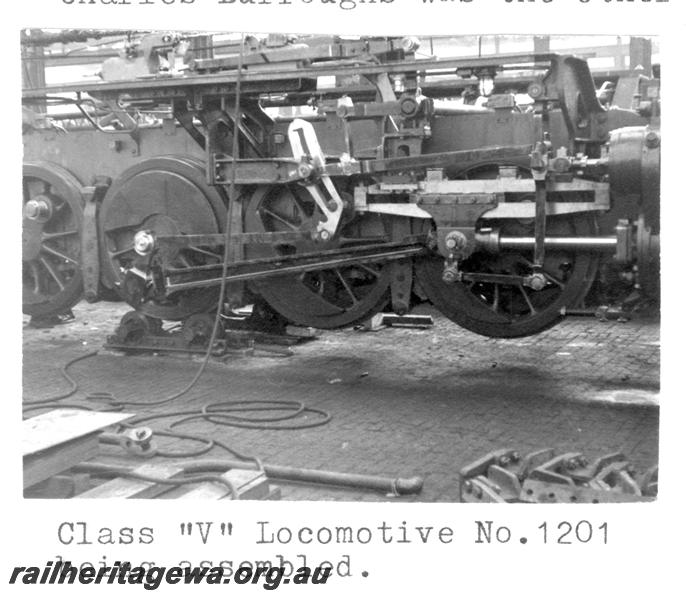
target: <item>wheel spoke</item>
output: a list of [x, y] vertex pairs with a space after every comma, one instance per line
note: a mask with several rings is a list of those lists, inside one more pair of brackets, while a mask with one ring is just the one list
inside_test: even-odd
[[354, 294], [349, 284], [342, 275], [339, 269], [335, 269], [335, 272], [338, 278], [353, 301], [353, 305], [358, 304], [358, 299]]
[[295, 231], [299, 231], [298, 227], [283, 217], [266, 208], [262, 208], [262, 212], [281, 222]]
[[561, 289], [563, 289], [566, 287], [565, 284], [555, 277], [553, 276], [547, 271], [542, 270], [541, 272], [546, 276], [546, 278], [556, 285]]
[[76, 230], [68, 230], [70, 231], [56, 232], [52, 232], [48, 233], [44, 232], [42, 234], [42, 241], [49, 241], [51, 240], [65, 237], [78, 235], [79, 232]]
[[50, 254], [65, 261], [73, 264], [78, 266], [78, 261], [73, 258], [54, 249], [44, 244], [41, 245], [41, 250]]
[[47, 260], [43, 257], [40, 257], [40, 262], [49, 274], [55, 281], [60, 289], [61, 290], [65, 289], [64, 283]]
[[363, 263], [361, 263], [354, 265], [356, 266], [363, 269], [364, 270], [371, 274], [376, 278], [378, 279], [380, 275], [380, 271], [374, 269], [368, 266]]
[[517, 286], [525, 300], [532, 315], [537, 313], [532, 303], [528, 294], [524, 288], [521, 284]]
[[36, 261], [29, 262], [32, 275], [34, 279], [34, 285], [33, 294], [40, 294], [40, 275]]
[[494, 294], [493, 301], [491, 307], [491, 308], [494, 312], [498, 312], [500, 297], [500, 286], [497, 282], [494, 287]]
[[192, 265], [190, 261], [182, 254], [179, 254], [178, 257], [179, 262], [181, 262], [184, 267], [191, 267]]
[[188, 246], [188, 249], [201, 254], [215, 258], [219, 260], [223, 260], [223, 256], [219, 254], [194, 246]]
[[133, 245], [122, 248], [123, 249], [111, 252], [109, 252], [110, 257], [112, 258], [116, 258], [124, 254], [131, 252], [135, 250]]
[[301, 224], [305, 222], [308, 218], [303, 206], [302, 206], [300, 201], [296, 194], [294, 194], [289, 189], [289, 195], [298, 214], [299, 220]]

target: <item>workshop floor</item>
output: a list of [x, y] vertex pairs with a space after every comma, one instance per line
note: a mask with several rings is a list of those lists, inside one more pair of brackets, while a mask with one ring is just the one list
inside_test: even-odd
[[[324, 332], [315, 340], [295, 347], [291, 357], [233, 356], [224, 363], [214, 361], [192, 392], [166, 406], [164, 410], [198, 408], [209, 402], [244, 399], [297, 400], [331, 413], [332, 421], [324, 427], [294, 431], [257, 431], [217, 426], [207, 423], [189, 425], [184, 431], [217, 437], [236, 449], [275, 464], [394, 477], [419, 475], [426, 478], [422, 494], [398, 500], [456, 502], [458, 468], [492, 450], [510, 447], [523, 453], [546, 447], [582, 452], [591, 458], [614, 451], [624, 452], [640, 471], [658, 462], [659, 322], [655, 321], [601, 322], [593, 318], [569, 318], [557, 327], [536, 336], [514, 340], [486, 339], [464, 331], [437, 314], [432, 329], [387, 328], [377, 332], [352, 331]], [[128, 307], [117, 303], [81, 304], [74, 308], [75, 321], [48, 329], [32, 329], [24, 317], [24, 395], [34, 398], [69, 390], [58, 371], [70, 359], [100, 348]], [[87, 392], [108, 391], [121, 400], [152, 401], [169, 395], [187, 385], [201, 362], [184, 356], [130, 356], [104, 351], [97, 356], [79, 363], [70, 371], [80, 388], [71, 400], [82, 400]], [[280, 485], [285, 500], [389, 500], [381, 494], [313, 486]], [[224, 456], [216, 449], [211, 456]]]

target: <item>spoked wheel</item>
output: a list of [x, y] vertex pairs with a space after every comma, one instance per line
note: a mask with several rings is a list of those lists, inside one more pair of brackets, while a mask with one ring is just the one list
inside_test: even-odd
[[70, 173], [58, 165], [46, 163], [33, 163], [23, 165], [23, 229], [22, 233], [23, 287], [23, 313], [38, 317], [61, 314], [72, 308], [79, 300], [83, 292], [83, 283], [80, 265], [81, 259], [81, 233], [83, 216], [79, 181]]
[[[548, 249], [542, 270], [548, 280], [540, 291], [521, 285], [496, 283], [470, 282], [445, 283], [442, 279], [443, 257], [435, 256], [417, 261], [415, 268], [417, 277], [428, 298], [440, 311], [457, 324], [476, 333], [491, 337], [519, 337], [535, 334], [555, 324], [562, 317], [565, 308], [574, 306], [585, 296], [594, 279], [598, 264], [597, 256], [589, 252]], [[460, 271], [467, 272], [525, 276], [533, 273], [533, 250], [493, 254], [479, 251], [460, 263]], [[546, 229], [549, 236], [592, 236], [596, 231], [594, 218], [588, 215], [550, 216]], [[503, 236], [533, 236], [533, 221], [504, 220], [499, 223], [487, 223], [499, 227]]]
[[[295, 324], [326, 329], [346, 327], [364, 320], [377, 312], [387, 303], [390, 283], [390, 268], [388, 264], [360, 264], [256, 281], [253, 284], [256, 290], [276, 311]], [[260, 186], [253, 195], [245, 215], [245, 231], [252, 232], [307, 231], [321, 219], [318, 208], [307, 192], [298, 186]], [[339, 236], [330, 242], [318, 243], [309, 240], [293, 243], [270, 246], [251, 246], [246, 252], [247, 258], [267, 257], [332, 249], [382, 241], [386, 234], [384, 223], [378, 215], [369, 215], [362, 218], [357, 218], [344, 225]]]
[[[168, 156], [145, 160], [123, 172], [108, 191], [100, 211], [100, 235], [104, 260], [104, 277], [110, 285], [118, 290], [123, 299], [147, 316], [169, 320], [180, 320], [190, 315], [211, 309], [218, 302], [218, 288], [181, 291], [164, 298], [146, 299], [140, 304], [130, 292], [125, 274], [130, 268], [146, 273], [149, 257], [138, 256], [133, 247], [134, 234], [141, 230], [150, 230], [157, 234], [220, 233], [224, 228], [226, 207], [220, 192], [206, 184], [202, 162], [190, 157]], [[193, 246], [181, 250], [172, 260], [173, 266], [184, 267], [222, 263], [221, 251], [213, 252]]]

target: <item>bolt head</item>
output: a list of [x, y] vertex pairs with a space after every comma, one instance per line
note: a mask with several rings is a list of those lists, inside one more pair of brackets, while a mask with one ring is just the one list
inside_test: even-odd
[[534, 82], [529, 85], [528, 89], [528, 93], [531, 98], [535, 100], [536, 99], [543, 96], [545, 90], [543, 86], [540, 82]]
[[652, 149], [657, 148], [660, 144], [660, 138], [659, 134], [655, 131], [649, 131], [645, 137], [645, 143], [647, 147]]
[[456, 279], [458, 278], [457, 273], [453, 270], [447, 270], [443, 272], [442, 278], [445, 283], [453, 283], [458, 280]]
[[300, 177], [305, 179], [311, 176], [313, 172], [313, 166], [307, 163], [303, 163], [298, 166], [298, 174]]
[[534, 290], [538, 291], [542, 290], [545, 286], [547, 282], [546, 278], [543, 274], [539, 273], [535, 273], [530, 276], [528, 283], [529, 287]]
[[323, 230], [318, 233], [318, 239], [321, 241], [327, 241], [329, 240], [331, 236], [329, 232], [325, 230]]
[[461, 250], [467, 247], [468, 243], [466, 236], [462, 232], [458, 231], [451, 231], [446, 235], [445, 240], [446, 247], [450, 249], [457, 249]]

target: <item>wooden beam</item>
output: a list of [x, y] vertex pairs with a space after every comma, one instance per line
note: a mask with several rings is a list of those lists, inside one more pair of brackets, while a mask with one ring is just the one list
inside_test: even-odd
[[70, 468], [97, 455], [99, 430], [131, 418], [133, 414], [61, 409], [57, 409], [23, 421], [21, 446], [23, 458], [24, 488], [28, 487]]
[[[266, 475], [260, 471], [236, 469], [232, 469], [220, 475], [232, 483], [238, 492], [238, 498], [242, 500], [249, 499], [263, 499], [271, 493]], [[182, 486], [187, 489], [174, 497], [185, 500], [207, 500], [232, 499], [228, 487], [216, 482], [207, 482], [190, 486]]]
[[[118, 477], [100, 485], [78, 496], [79, 498], [96, 499], [131, 499], [154, 498], [169, 490], [170, 485], [123, 477]], [[160, 478], [168, 478], [182, 476], [182, 469], [174, 465], [150, 464], [145, 464], [134, 470], [135, 474]]]

